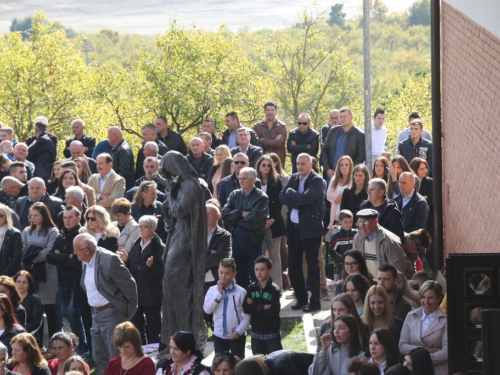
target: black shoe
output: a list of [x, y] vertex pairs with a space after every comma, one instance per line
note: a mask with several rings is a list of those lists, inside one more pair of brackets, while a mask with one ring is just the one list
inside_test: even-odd
[[321, 310], [321, 306], [309, 305], [305, 307], [302, 310], [307, 313], [315, 312]]
[[294, 310], [298, 310], [306, 308], [309, 306], [307, 303], [301, 303], [297, 302], [296, 304], [291, 306], [291, 309]]

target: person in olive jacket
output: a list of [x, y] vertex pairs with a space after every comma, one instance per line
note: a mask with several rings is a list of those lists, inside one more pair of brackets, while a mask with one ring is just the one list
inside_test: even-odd
[[[138, 329], [141, 335], [143, 345], [159, 342], [159, 335], [161, 331], [161, 316], [160, 312], [163, 298], [162, 285], [164, 266], [162, 258], [165, 247], [159, 236], [155, 232], [158, 221], [153, 215], [145, 215], [138, 219], [140, 235], [132, 247], [129, 253], [124, 250], [117, 252], [130, 271], [137, 284], [137, 290], [141, 291], [138, 295], [138, 308], [131, 321]], [[145, 321], [147, 324], [145, 328]]]
[[8, 206], [0, 203], [0, 275], [13, 276], [21, 269], [22, 249], [22, 239], [21, 232], [14, 227], [11, 212]]

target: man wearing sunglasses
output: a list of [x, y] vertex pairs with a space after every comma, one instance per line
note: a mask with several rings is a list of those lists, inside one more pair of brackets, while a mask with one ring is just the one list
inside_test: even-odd
[[314, 157], [317, 157], [319, 146], [319, 133], [312, 129], [311, 128], [311, 120], [310, 115], [306, 113], [303, 113], [299, 115], [297, 123], [298, 124], [297, 128], [290, 131], [289, 137], [287, 143], [287, 148], [291, 155], [292, 167], [292, 173], [297, 173], [296, 163], [297, 155], [301, 153], [306, 153]]
[[[234, 173], [231, 175], [226, 177], [220, 181], [217, 185], [218, 199], [222, 207], [224, 207], [231, 192], [235, 190], [240, 188], [239, 179], [239, 174], [242, 169], [250, 165], [248, 156], [246, 154], [239, 152], [241, 153], [236, 153], [233, 157], [233, 165]], [[260, 189], [261, 187], [261, 181], [257, 178], [255, 182], [255, 186]]]

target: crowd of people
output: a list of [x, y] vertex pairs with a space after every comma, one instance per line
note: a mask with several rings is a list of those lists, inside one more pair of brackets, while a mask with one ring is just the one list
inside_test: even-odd
[[[217, 136], [215, 120], [205, 118], [201, 132], [186, 144], [180, 134], [171, 130], [166, 116], [142, 127], [142, 146], [135, 157], [119, 126], [108, 128], [108, 138], [98, 142], [86, 133], [84, 121], [78, 119], [71, 122], [72, 135], [62, 147], [58, 137], [49, 132], [49, 122], [44, 116], [35, 119], [35, 134], [21, 143], [10, 126], [0, 127], [0, 342], [9, 370], [22, 374], [89, 374], [89, 363], [97, 374], [221, 374], [290, 373], [290, 365], [299, 374], [368, 374], [370, 368], [389, 375], [403, 363], [415, 374], [431, 374], [418, 369], [425, 357], [436, 374], [446, 374], [447, 351], [446, 314], [438, 307], [443, 295], [440, 285], [424, 276], [423, 264], [434, 270], [432, 239], [432, 143], [417, 112], [410, 113], [408, 127], [400, 135], [396, 156], [386, 152], [385, 110], [377, 108], [372, 122], [372, 166], [365, 165], [365, 136], [353, 122], [352, 111], [346, 107], [330, 111], [329, 122], [316, 132], [307, 113], [300, 114], [292, 131], [278, 117], [278, 105], [270, 100], [263, 106], [265, 118], [251, 129], [243, 126], [236, 112], [227, 113], [222, 137]], [[161, 205], [170, 199], [170, 189], [164, 177], [158, 173], [162, 156], [171, 151], [179, 151], [196, 174], [206, 201], [205, 299], [203, 305], [207, 327], [211, 327], [216, 355], [211, 369], [200, 364], [203, 356], [192, 333], [179, 330], [166, 342], [161, 342], [164, 262], [169, 227]], [[330, 320], [321, 325], [317, 355], [283, 351], [280, 330], [280, 298], [291, 282], [295, 302], [290, 309], [311, 313], [321, 310], [321, 300], [332, 300]], [[327, 288], [324, 242], [337, 270], [335, 292]], [[169, 354], [156, 364], [144, 353], [142, 346], [156, 343]], [[246, 334], [250, 327], [253, 357], [245, 359]], [[51, 343], [44, 348], [44, 313]], [[63, 332], [64, 318], [68, 321], [72, 332]], [[287, 174], [286, 157], [290, 157], [291, 174]]]

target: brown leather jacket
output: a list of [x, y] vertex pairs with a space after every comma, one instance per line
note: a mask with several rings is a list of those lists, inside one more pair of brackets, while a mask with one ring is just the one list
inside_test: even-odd
[[[269, 130], [267, 123], [265, 119], [258, 123], [253, 128], [262, 144], [263, 149], [265, 153], [269, 153], [273, 152], [278, 154], [283, 164], [285, 163], [286, 151], [287, 127], [285, 123], [281, 121], [276, 118], [273, 125]], [[278, 135], [282, 135], [282, 138], [278, 140], [275, 139]]]

